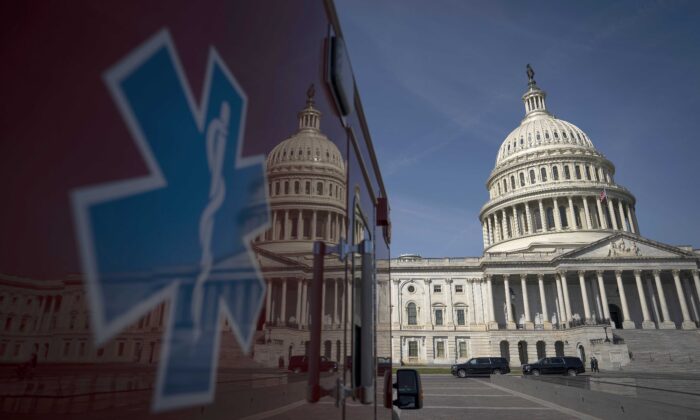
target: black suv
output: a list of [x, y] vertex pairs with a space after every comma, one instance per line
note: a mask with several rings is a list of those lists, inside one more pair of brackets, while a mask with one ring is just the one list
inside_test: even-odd
[[508, 359], [501, 357], [478, 357], [470, 359], [465, 363], [452, 365], [451, 372], [453, 376], [457, 376], [463, 378], [469, 376], [484, 376], [494, 374], [505, 374], [510, 373], [510, 369]]
[[538, 376], [542, 374], [558, 374], [574, 376], [585, 372], [585, 368], [581, 359], [577, 357], [548, 357], [539, 360], [531, 364], [526, 364], [522, 366], [523, 374]]

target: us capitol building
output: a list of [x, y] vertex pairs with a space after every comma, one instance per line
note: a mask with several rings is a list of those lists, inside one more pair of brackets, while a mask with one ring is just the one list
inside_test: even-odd
[[396, 364], [452, 364], [476, 356], [507, 356], [513, 366], [542, 357], [558, 355], [597, 356], [603, 369], [627, 366], [633, 348], [619, 339], [625, 332], [643, 330], [675, 329], [694, 330], [698, 327], [699, 251], [685, 246], [672, 246], [643, 237], [636, 216], [636, 201], [632, 192], [615, 182], [615, 167], [577, 126], [552, 115], [546, 105], [546, 94], [534, 81], [534, 73], [528, 64], [528, 88], [522, 97], [526, 116], [504, 140], [497, 154], [495, 166], [486, 183], [490, 199], [480, 210], [484, 250], [482, 257], [448, 258], [423, 258], [418, 255], [403, 255], [391, 261], [391, 272], [382, 272], [379, 281], [391, 294], [380, 291], [380, 302], [390, 296], [392, 330], [391, 355]]

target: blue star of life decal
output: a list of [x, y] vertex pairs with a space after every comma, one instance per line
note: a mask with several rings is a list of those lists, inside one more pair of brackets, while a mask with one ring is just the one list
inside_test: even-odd
[[265, 291], [265, 284], [249, 241], [269, 226], [269, 209], [263, 156], [241, 157], [247, 98], [216, 51], [211, 47], [200, 104], [196, 105], [168, 30], [162, 30], [104, 73], [104, 81], [148, 169], [146, 176], [76, 189], [72, 194], [73, 211], [96, 344], [101, 346], [163, 301], [169, 302], [153, 405], [155, 411], [211, 402], [214, 396], [222, 320], [226, 317], [241, 348], [246, 352], [250, 350]]

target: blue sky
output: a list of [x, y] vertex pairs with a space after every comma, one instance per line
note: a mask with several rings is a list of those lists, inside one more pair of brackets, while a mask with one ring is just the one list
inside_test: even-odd
[[516, 1], [508, 2], [336, 0], [336, 5], [391, 204], [393, 228], [392, 254], [418, 253], [424, 256], [478, 256], [484, 252], [478, 211], [488, 198], [485, 185], [502, 140], [521, 120], [525, 112], [520, 98], [527, 85], [525, 65], [531, 62], [539, 86], [548, 92], [547, 105], [551, 113], [580, 127], [616, 166], [616, 181], [630, 189], [637, 199], [636, 207], [642, 235], [668, 244], [700, 246], [700, 170], [700, 1], [634, 1], [613, 3], [602, 1]]

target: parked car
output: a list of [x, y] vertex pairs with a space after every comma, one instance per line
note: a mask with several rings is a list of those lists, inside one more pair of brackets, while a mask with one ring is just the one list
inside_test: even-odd
[[522, 366], [523, 374], [537, 376], [545, 374], [557, 374], [575, 376], [586, 371], [583, 361], [577, 357], [545, 357], [531, 364], [525, 364]]
[[461, 377], [463, 378], [469, 376], [485, 376], [493, 374], [505, 374], [510, 373], [510, 369], [508, 359], [501, 357], [478, 357], [470, 359], [465, 363], [452, 365], [451, 372], [454, 376]]
[[[307, 356], [291, 356], [289, 360], [288, 370], [297, 373], [306, 372], [308, 371], [309, 361]], [[337, 371], [338, 366], [337, 363], [328, 359], [324, 356], [321, 356], [320, 367], [320, 371], [325, 372], [330, 372]]]

